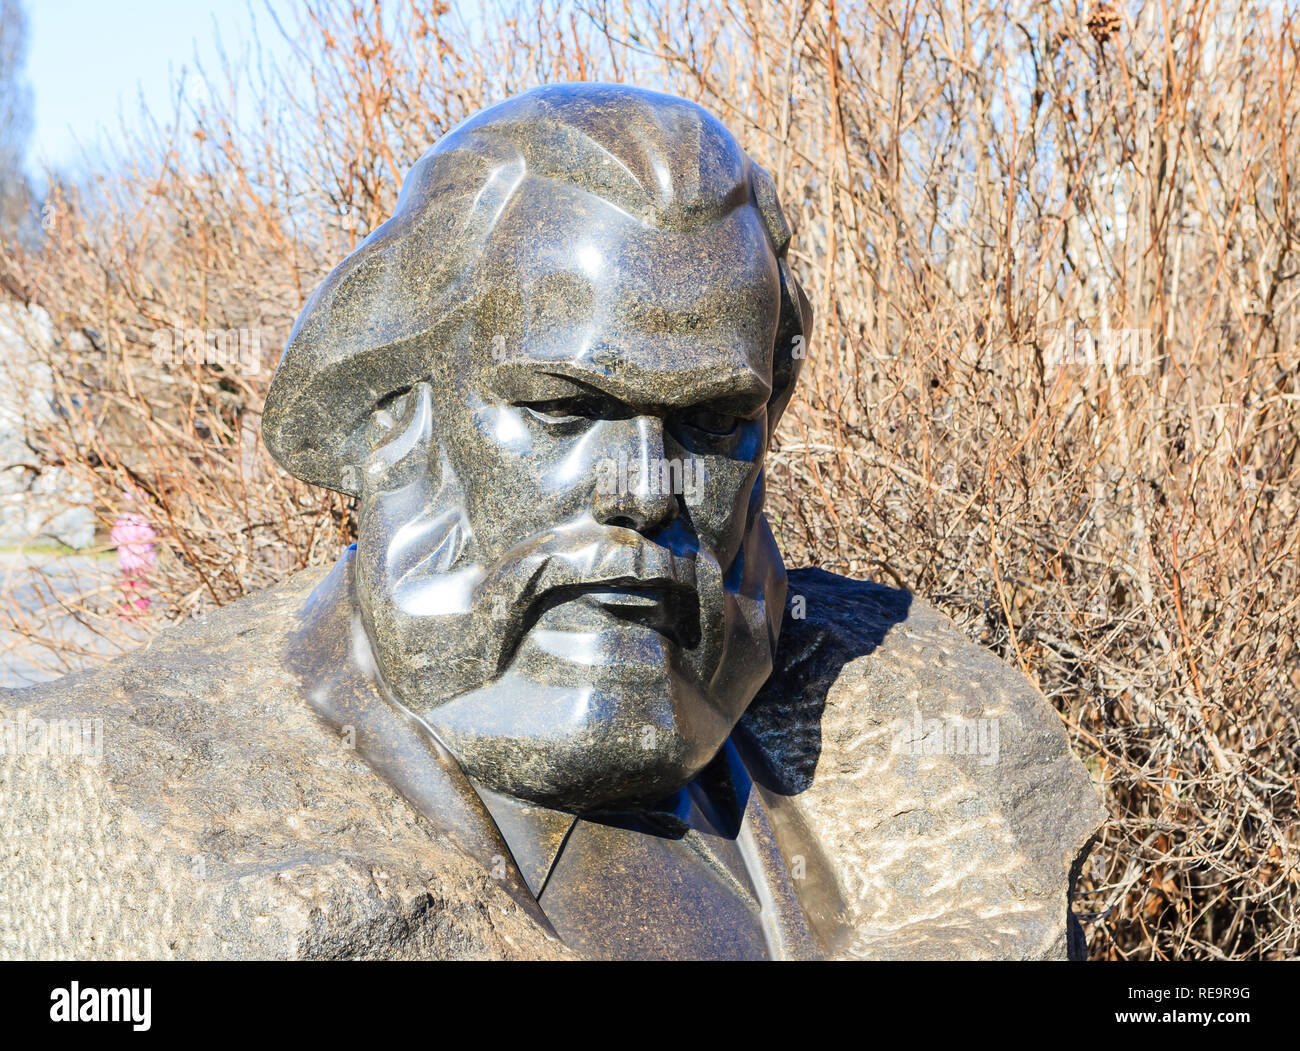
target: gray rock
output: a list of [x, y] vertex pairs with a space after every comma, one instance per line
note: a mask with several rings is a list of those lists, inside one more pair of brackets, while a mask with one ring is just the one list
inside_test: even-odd
[[768, 753], [775, 783], [794, 796], [835, 868], [853, 912], [854, 936], [847, 955], [886, 959], [1025, 959], [1082, 957], [1087, 947], [1068, 907], [1068, 891], [1105, 814], [1082, 765], [1072, 754], [1060, 718], [1025, 677], [961, 635], [947, 617], [909, 593], [808, 569], [790, 573], [791, 605], [806, 601], [806, 619], [785, 618], [777, 672], [741, 721]]
[[86, 483], [64, 468], [42, 465], [29, 443], [33, 430], [49, 425], [55, 416], [52, 406], [53, 377], [46, 359], [54, 337], [49, 314], [40, 307], [25, 308], [13, 303], [0, 302], [0, 547], [52, 541], [77, 549], [92, 546], [95, 528], [92, 495]]
[[[100, 670], [1, 695], [0, 828], [0, 955], [11, 958], [423, 958], [559, 959], [574, 956], [509, 892], [487, 864], [438, 831], [316, 714], [284, 660], [304, 602], [325, 574], [315, 569], [155, 640]], [[850, 933], [834, 954], [868, 958], [1064, 958], [1069, 950], [1069, 876], [1103, 817], [1100, 806], [1053, 710], [1022, 676], [962, 637], [944, 616], [906, 593], [803, 569], [791, 574], [791, 592], [807, 616], [787, 615], [776, 673], [741, 723], [762, 756], [764, 790], [786, 794], [820, 841], [848, 904]], [[912, 754], [895, 720], [911, 721], [920, 716], [998, 719], [997, 754]], [[94, 753], [96, 724], [102, 731], [102, 756], [38, 754], [35, 720], [92, 720], [85, 750]], [[27, 754], [14, 754], [14, 734], [25, 727]]]
[[[5, 754], [0, 771], [0, 956], [21, 958], [148, 959], [185, 958], [552, 958], [566, 955], [509, 897], [481, 864], [452, 848], [312, 712], [282, 660], [288, 628], [319, 573], [308, 573], [187, 626], [163, 633], [147, 646], [92, 673], [82, 673], [2, 697]], [[102, 732], [102, 755], [37, 754], [34, 721], [89, 721], [85, 752], [95, 752], [93, 731]], [[15, 754], [13, 733], [26, 730], [27, 754]]]

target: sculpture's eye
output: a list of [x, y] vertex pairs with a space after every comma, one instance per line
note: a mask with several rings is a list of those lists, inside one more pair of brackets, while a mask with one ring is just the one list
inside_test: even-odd
[[523, 403], [519, 406], [530, 416], [546, 424], [553, 425], [574, 423], [578, 421], [590, 419], [601, 414], [601, 406], [584, 401], [566, 398], [547, 401]]
[[737, 417], [705, 408], [697, 408], [685, 413], [680, 420], [687, 426], [698, 431], [717, 436], [726, 436], [733, 433], [742, 421]]
[[366, 436], [369, 448], [373, 451], [381, 448], [402, 435], [407, 424], [412, 410], [418, 404], [418, 397], [409, 391], [392, 397], [381, 403], [371, 416], [366, 427]]

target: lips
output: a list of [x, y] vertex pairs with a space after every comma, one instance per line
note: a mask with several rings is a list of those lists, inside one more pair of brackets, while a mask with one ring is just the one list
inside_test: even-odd
[[596, 582], [552, 589], [534, 605], [527, 620], [526, 632], [538, 628], [552, 632], [573, 632], [587, 634], [651, 629], [678, 646], [691, 647], [698, 641], [698, 600], [693, 590], [675, 582], [641, 582], [633, 583]]
[[631, 530], [605, 527], [600, 535], [575, 545], [570, 536], [567, 543], [545, 553], [545, 564], [540, 570], [535, 584], [537, 595], [561, 588], [579, 588], [590, 591], [604, 589], [616, 593], [631, 593], [651, 591], [696, 591], [695, 554], [679, 555], [665, 547], [652, 543]]
[[594, 586], [583, 594], [582, 598], [609, 610], [636, 610], [657, 608], [667, 603], [673, 590], [663, 586], [643, 585], [624, 587]]
[[674, 596], [693, 597], [697, 588], [695, 551], [680, 554], [650, 540], [633, 530], [587, 522], [553, 530], [538, 536], [502, 560], [481, 589], [480, 596], [504, 595], [523, 620], [535, 619], [538, 605], [549, 607], [585, 595], [596, 605], [614, 608], [647, 608], [662, 605]]
[[695, 554], [680, 555], [630, 530], [614, 527], [601, 527], [582, 536], [570, 533], [564, 546], [551, 554], [537, 581], [536, 603], [527, 618], [529, 627], [544, 619], [547, 627], [560, 630], [597, 631], [634, 627], [655, 630], [680, 646], [692, 646], [699, 637]]

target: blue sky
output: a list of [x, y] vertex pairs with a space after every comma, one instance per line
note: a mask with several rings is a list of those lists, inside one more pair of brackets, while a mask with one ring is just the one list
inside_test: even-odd
[[[23, 0], [28, 17], [28, 58], [26, 76], [33, 90], [34, 124], [27, 165], [35, 175], [46, 162], [60, 169], [77, 167], [82, 147], [93, 148], [102, 143], [110, 147], [119, 137], [119, 114], [125, 114], [128, 125], [137, 123], [141, 99], [158, 114], [171, 114], [175, 77], [196, 78], [196, 58], [212, 70], [219, 64], [218, 35], [232, 61], [250, 61], [258, 42], [271, 58], [286, 48], [267, 12], [267, 0], [47, 0]], [[295, 0], [269, 0], [286, 26], [294, 24]]]

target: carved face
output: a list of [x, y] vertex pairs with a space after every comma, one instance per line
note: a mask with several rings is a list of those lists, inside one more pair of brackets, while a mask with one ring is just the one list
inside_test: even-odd
[[585, 811], [662, 798], [690, 780], [714, 755], [768, 673], [784, 600], [785, 574], [761, 510], [780, 291], [779, 270], [756, 209], [742, 208], [687, 233], [659, 230], [579, 191], [538, 181], [498, 224], [477, 266], [458, 339], [429, 349], [428, 378], [381, 406], [370, 423], [369, 456], [362, 466], [357, 581], [363, 619], [385, 681], [401, 702], [433, 726], [471, 777], [500, 790], [549, 805]]

